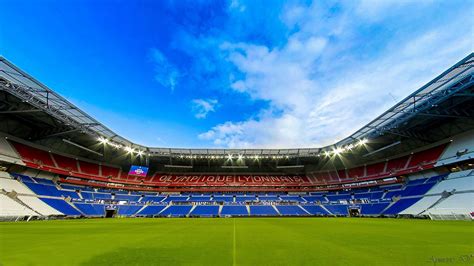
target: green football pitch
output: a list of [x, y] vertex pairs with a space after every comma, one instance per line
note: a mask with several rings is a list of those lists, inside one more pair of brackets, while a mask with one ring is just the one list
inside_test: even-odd
[[56, 221], [10, 222], [0, 223], [0, 265], [454, 265], [474, 265], [474, 223], [465, 221], [440, 221], [393, 219], [335, 218], [222, 218], [206, 219], [202, 218], [188, 219], [93, 219]]

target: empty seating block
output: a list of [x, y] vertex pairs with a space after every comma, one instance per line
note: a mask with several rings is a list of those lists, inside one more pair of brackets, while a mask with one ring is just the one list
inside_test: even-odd
[[78, 172], [77, 161], [76, 159], [71, 158], [63, 156], [56, 154], [53, 155], [53, 156], [59, 168], [61, 168], [68, 171]]
[[39, 198], [43, 201], [58, 211], [66, 215], [75, 216], [79, 216], [82, 214], [79, 212], [66, 202], [66, 201], [58, 199], [44, 198]]
[[389, 204], [390, 203], [377, 203], [375, 204], [362, 204], [361, 207], [361, 214], [364, 215], [377, 215], [381, 213]]
[[263, 205], [265, 206], [254, 205], [256, 206], [250, 206], [250, 215], [259, 216], [274, 216], [278, 215], [277, 211], [271, 206]]
[[177, 217], [182, 216], [186, 216], [190, 211], [192, 207], [191, 205], [175, 205], [171, 206], [161, 212], [160, 215], [169, 216], [175, 216]]
[[233, 196], [214, 196], [213, 199], [214, 201], [221, 202], [233, 202]]
[[384, 214], [389, 215], [395, 215], [401, 212], [409, 207], [421, 199], [421, 197], [416, 197], [418, 198], [400, 199], [400, 200], [396, 202], [386, 210], [382, 213]]
[[329, 215], [329, 213], [324, 209], [321, 206], [317, 205], [303, 205], [302, 207], [308, 212], [313, 215]]
[[136, 215], [149, 216], [157, 215], [167, 206], [156, 206], [151, 205], [147, 206]]
[[248, 216], [249, 214], [246, 206], [240, 206], [224, 205], [221, 211], [221, 216], [229, 215], [234, 216]]
[[281, 215], [308, 215], [308, 213], [298, 206], [296, 205], [282, 205], [280, 206], [276, 206]]
[[73, 204], [83, 213], [86, 215], [93, 216], [104, 216], [105, 212], [105, 209], [103, 204], [96, 204], [78, 203]]
[[132, 201], [137, 202], [139, 200], [140, 196], [134, 195], [128, 195], [116, 194], [115, 196], [115, 200], [117, 200]]
[[130, 216], [134, 215], [144, 206], [136, 205], [120, 205], [118, 209], [118, 213], [119, 215]]
[[196, 206], [192, 211], [190, 214], [190, 215], [209, 216], [218, 216], [219, 206], [215, 205], [203, 205], [201, 206]]
[[337, 215], [346, 215], [348, 214], [348, 210], [347, 205], [324, 205], [326, 209], [328, 209], [332, 214]]
[[118, 178], [120, 169], [113, 167], [111, 167], [103, 165], [101, 167], [102, 172], [102, 176], [116, 178]]
[[22, 158], [23, 160], [39, 165], [44, 165], [48, 166], [55, 167], [55, 165], [49, 153], [49, 152], [38, 149], [21, 144], [16, 142], [12, 142], [13, 145]]
[[91, 175], [99, 175], [99, 165], [92, 163], [81, 161], [79, 161], [80, 169], [82, 173], [90, 174]]
[[28, 186], [28, 188], [29, 188], [38, 195], [53, 196], [57, 197], [61, 197], [62, 195], [61, 193], [55, 186], [42, 184], [36, 183], [25, 182], [24, 184]]

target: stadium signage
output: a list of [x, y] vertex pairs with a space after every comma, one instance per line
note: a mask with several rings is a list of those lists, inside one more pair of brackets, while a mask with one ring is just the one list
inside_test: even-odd
[[178, 176], [170, 175], [163, 175], [154, 179], [162, 183], [297, 183], [309, 182], [306, 177], [296, 176], [261, 176], [257, 175], [253, 176], [247, 176], [219, 175], [209, 175], [205, 176], [187, 175]]

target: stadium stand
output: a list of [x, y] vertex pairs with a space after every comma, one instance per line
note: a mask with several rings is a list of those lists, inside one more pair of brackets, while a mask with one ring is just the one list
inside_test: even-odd
[[255, 216], [275, 216], [279, 215], [275, 208], [273, 206], [265, 205], [259, 206], [261, 205], [251, 205], [250, 208], [250, 215]]

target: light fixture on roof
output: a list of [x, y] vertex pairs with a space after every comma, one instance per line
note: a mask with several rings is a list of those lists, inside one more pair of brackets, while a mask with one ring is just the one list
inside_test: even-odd
[[233, 155], [232, 154], [228, 154], [227, 156], [228, 160], [232, 160], [233, 159]]
[[343, 151], [344, 153], [344, 149], [340, 147], [337, 147], [333, 149], [333, 153], [336, 155], [338, 155], [342, 153]]
[[136, 151], [131, 147], [125, 146], [124, 149], [127, 153], [132, 153]]
[[98, 136], [98, 141], [103, 144], [107, 144], [109, 141], [109, 140], [101, 136], [99, 138]]
[[364, 138], [360, 140], [359, 139], [358, 145], [361, 146], [365, 145], [368, 141], [368, 140]]
[[238, 160], [242, 160], [243, 159], [243, 155], [242, 154], [238, 154]]
[[144, 155], [143, 154], [143, 151], [142, 150], [138, 150], [137, 154], [140, 156]]

